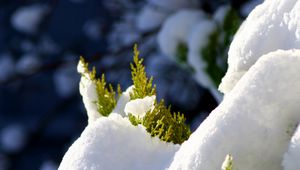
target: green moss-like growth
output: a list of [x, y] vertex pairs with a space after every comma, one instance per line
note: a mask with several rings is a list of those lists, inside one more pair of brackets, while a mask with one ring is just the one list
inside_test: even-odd
[[229, 46], [235, 33], [236, 33], [240, 25], [241, 21], [241, 20], [237, 13], [234, 9], [230, 9], [225, 17], [223, 22], [222, 29], [223, 29], [225, 33], [224, 40], [224, 44], [227, 48]]
[[176, 61], [181, 64], [183, 64], [187, 63], [188, 47], [186, 44], [181, 42], [182, 43], [179, 43], [176, 49]]
[[[153, 110], [147, 112], [143, 118], [132, 116], [134, 115], [129, 115], [129, 119], [133, 125], [142, 124], [151, 135], [152, 137], [157, 136], [162, 140], [168, 142], [172, 142], [176, 144], [180, 144], [189, 138], [191, 132], [189, 128], [185, 123], [185, 118], [183, 114], [177, 113], [171, 113], [171, 107], [166, 107], [163, 100], [160, 103], [155, 102]], [[133, 88], [133, 93], [129, 95], [131, 95], [131, 100], [139, 98], [143, 98], [147, 96], [155, 95], [155, 85], [152, 85], [153, 78], [148, 79], [145, 72], [144, 67], [142, 64], [143, 60], [138, 58], [139, 53], [135, 44], [134, 49], [134, 64], [131, 65], [132, 73], [132, 78], [135, 88]]]
[[[84, 70], [84, 74], [81, 75], [84, 76], [94, 83], [95, 82], [98, 99], [96, 102], [98, 112], [102, 115], [104, 116], [108, 116], [114, 108], [116, 104], [116, 94], [111, 84], [108, 84], [106, 83], [104, 74], [103, 73], [101, 79], [97, 79], [96, 76], [96, 70], [94, 66], [91, 72], [88, 68], [88, 64], [84, 59], [82, 56], [80, 59], [81, 64], [82, 63]], [[118, 92], [120, 96], [120, 90], [121, 92], [120, 86], [118, 86]]]
[[214, 31], [209, 37], [209, 41], [207, 45], [202, 51], [202, 58], [206, 61], [207, 65], [206, 64], [205, 70], [206, 72], [212, 80], [214, 84], [216, 87], [220, 84], [221, 80], [225, 73], [225, 70], [223, 69], [217, 64], [219, 55], [220, 52], [218, 48], [220, 47], [218, 41], [219, 35], [218, 31]]
[[103, 73], [101, 79], [97, 79], [96, 84], [96, 88], [98, 97], [97, 106], [98, 112], [104, 116], [108, 116], [112, 111], [115, 107], [117, 102], [115, 98], [116, 94], [111, 84], [108, 84], [106, 83], [104, 74]]
[[213, 82], [217, 88], [220, 83], [222, 78], [225, 74], [227, 69], [228, 48], [231, 42], [234, 35], [238, 29], [241, 21], [235, 10], [231, 9], [230, 9], [225, 16], [222, 24], [218, 26], [218, 28], [209, 36], [209, 40], [205, 48], [204, 48], [200, 51], [202, 58], [206, 63], [207, 64], [205, 70], [206, 72], [212, 80]]
[[146, 128], [146, 129], [151, 135], [152, 136], [157, 136], [162, 140], [168, 142], [172, 142], [176, 144], [180, 144], [184, 142], [184, 141], [188, 139], [191, 133], [189, 128], [185, 123], [185, 118], [183, 114], [179, 113], [171, 113], [171, 107], [166, 107], [163, 100], [160, 103], [156, 104], [154, 109], [148, 113], [147, 113], [142, 122], [142, 123]]
[[134, 47], [134, 52], [133, 63], [131, 63], [131, 72], [133, 83], [134, 86], [133, 91], [130, 95], [131, 100], [139, 98], [143, 98], [147, 96], [157, 95], [156, 94], [156, 87], [152, 85], [153, 79], [153, 77], [152, 76], [149, 80], [147, 77], [145, 70], [145, 68], [142, 63], [143, 61], [143, 59], [139, 59], [139, 52], [137, 48], [137, 44], [135, 44]]

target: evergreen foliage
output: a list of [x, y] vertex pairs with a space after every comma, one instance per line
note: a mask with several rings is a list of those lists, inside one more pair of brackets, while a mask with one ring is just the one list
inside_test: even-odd
[[[81, 57], [80, 60], [83, 66], [84, 72], [82, 75], [94, 83], [95, 82], [98, 99], [96, 102], [97, 106], [97, 109], [100, 114], [104, 116], [108, 116], [114, 108], [116, 105], [116, 94], [111, 84], [108, 84], [106, 83], [104, 74], [103, 73], [101, 79], [97, 79], [96, 76], [96, 70], [94, 66], [91, 72], [88, 68], [88, 63], [85, 61], [83, 57]], [[118, 86], [118, 93], [120, 96], [120, 90], [121, 92], [120, 86]]]
[[[154, 109], [147, 112], [143, 118], [137, 117], [130, 114], [129, 119], [133, 125], [142, 124], [151, 135], [152, 136], [158, 136], [162, 140], [168, 142], [172, 142], [176, 144], [180, 144], [189, 138], [191, 132], [189, 128], [185, 123], [185, 118], [183, 114], [179, 113], [174, 113], [172, 114], [170, 106], [166, 107], [164, 102], [162, 99], [159, 103], [155, 102]], [[134, 64], [131, 64], [132, 74], [132, 78], [134, 86], [132, 94], [130, 94], [132, 100], [139, 98], [143, 98], [147, 96], [155, 95], [155, 85], [152, 85], [153, 78], [148, 79], [146, 75], [144, 66], [142, 64], [143, 60], [138, 58], [139, 52], [137, 49], [137, 44], [134, 47]]]
[[188, 47], [185, 43], [181, 42], [182, 43], [179, 43], [176, 49], [176, 61], [180, 64], [185, 64], [187, 62], [188, 52]]
[[134, 45], [134, 50], [133, 63], [131, 63], [131, 72], [133, 84], [134, 86], [133, 91], [130, 95], [131, 100], [133, 100], [139, 98], [143, 98], [147, 96], [157, 95], [156, 94], [156, 87], [152, 85], [153, 79], [153, 77], [152, 76], [149, 80], [147, 77], [145, 70], [145, 68], [142, 63], [143, 61], [143, 59], [139, 59], [138, 56], [139, 56], [139, 52], [137, 48], [137, 44]]
[[213, 82], [217, 88], [220, 83], [223, 76], [224, 76], [227, 69], [227, 62], [226, 62], [228, 57], [227, 52], [228, 52], [228, 48], [234, 35], [238, 29], [241, 21], [238, 15], [235, 10], [231, 9], [230, 9], [225, 16], [222, 24], [218, 26], [218, 27], [209, 37], [209, 41], [207, 44], [207, 46], [200, 51], [201, 53], [202, 58], [207, 64], [205, 70], [208, 75], [209, 75]]

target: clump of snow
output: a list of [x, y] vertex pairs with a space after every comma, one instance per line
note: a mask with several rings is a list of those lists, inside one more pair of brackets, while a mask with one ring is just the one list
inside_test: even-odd
[[101, 117], [101, 115], [98, 111], [97, 106], [98, 97], [96, 87], [96, 83], [91, 79], [90, 74], [89, 74], [84, 66], [84, 63], [80, 60], [77, 67], [77, 71], [82, 75], [81, 78], [79, 86], [79, 90], [83, 100], [84, 105], [86, 109], [88, 117], [88, 122], [90, 123], [96, 120], [97, 118]]
[[11, 19], [11, 23], [14, 28], [19, 31], [24, 33], [31, 34], [35, 34], [38, 30], [38, 28], [40, 24], [42, 19], [45, 17], [49, 10], [48, 6], [39, 4], [34, 4], [36, 5], [27, 6], [19, 8], [13, 15]]
[[277, 49], [284, 49], [284, 50], [296, 48], [300, 48], [300, 0], [267, 0], [255, 8], [249, 15], [249, 16], [240, 28], [230, 46], [228, 62], [229, 66], [228, 70], [219, 87], [222, 92], [226, 94], [232, 89], [239, 80], [258, 59], [261, 56]]
[[207, 74], [205, 70], [207, 63], [203, 60], [203, 56], [202, 55], [201, 50], [207, 46], [209, 39], [210, 35], [217, 30], [215, 22], [207, 19], [206, 19], [200, 22], [191, 29], [190, 34], [188, 38], [188, 49], [189, 47], [188, 56], [188, 63], [194, 68], [195, 72], [194, 76], [197, 82], [198, 82], [204, 87], [209, 88], [214, 87], [213, 83], [211, 79]]
[[18, 124], [13, 124], [3, 128], [0, 133], [0, 145], [1, 149], [9, 153], [15, 153], [21, 150], [26, 144], [27, 137], [25, 129], [20, 125]]
[[288, 132], [290, 128], [297, 125], [300, 119], [299, 109], [300, 95], [300, 50], [280, 50], [266, 54], [261, 57], [249, 70], [241, 79], [233, 89], [232, 92], [227, 94], [222, 102], [199, 127], [191, 136], [187, 141], [183, 143], [180, 149], [176, 154], [169, 170], [194, 170], [198, 169], [215, 170], [220, 168], [225, 157], [229, 152], [235, 159], [234, 164], [237, 169], [250, 170], [265, 170], [267, 169], [278, 170], [282, 169], [281, 163], [283, 154], [285, 153], [289, 145], [290, 135]]
[[40, 67], [41, 63], [40, 59], [35, 55], [37, 54], [29, 53], [24, 55], [23, 55], [16, 64], [16, 71], [22, 74], [31, 74], [33, 73]]
[[166, 18], [168, 14], [167, 12], [160, 10], [152, 6], [149, 5], [145, 5], [138, 15], [137, 18], [136, 22], [136, 26], [139, 30], [143, 32], [147, 32], [157, 28], [163, 23]]
[[141, 118], [145, 116], [147, 112], [154, 109], [154, 105], [156, 98], [156, 96], [152, 95], [154, 96], [147, 96], [141, 99], [138, 99], [132, 100], [126, 104], [124, 111], [125, 111], [126, 115], [132, 114], [133, 115]]
[[40, 168], [40, 170], [57, 170], [58, 169], [58, 165], [53, 162], [54, 161], [48, 160], [44, 162], [43, 162]]
[[2, 82], [6, 80], [13, 75], [14, 71], [14, 69], [15, 65], [11, 55], [4, 53], [6, 54], [1, 54], [0, 57], [0, 69], [1, 67], [0, 76], [0, 82]]
[[178, 12], [169, 17], [164, 23], [158, 35], [158, 43], [161, 50], [164, 54], [171, 58], [175, 58], [176, 54], [176, 50], [179, 44], [182, 43], [187, 44], [187, 40], [192, 27], [196, 25], [197, 23], [205, 18], [205, 14], [202, 12], [198, 10], [182, 10]]
[[101, 117], [94, 122], [88, 125], [81, 135], [73, 144], [66, 153], [58, 169], [63, 170], [99, 169], [112, 170], [120, 169], [125, 170], [142, 170], [165, 169], [171, 161], [174, 154], [178, 149], [179, 145], [163, 142], [159, 138], [150, 136], [143, 126], [133, 126], [127, 118], [123, 118], [118, 114], [111, 113], [108, 117]]
[[113, 113], [117, 113], [123, 116], [123, 117], [126, 116], [125, 109], [126, 104], [130, 101], [130, 93], [134, 92], [133, 91], [134, 86], [133, 85], [129, 87], [128, 87], [125, 92], [123, 92], [121, 96], [119, 98], [115, 107], [112, 112]]
[[282, 164], [284, 168], [284, 170], [295, 170], [299, 169], [300, 165], [299, 159], [300, 157], [300, 127], [299, 125], [291, 140], [288, 151], [284, 155], [283, 161]]

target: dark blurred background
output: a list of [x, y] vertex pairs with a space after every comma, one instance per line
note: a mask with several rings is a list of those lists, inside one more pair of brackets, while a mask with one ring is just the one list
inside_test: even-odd
[[[160, 27], [142, 31], [135, 27], [135, 19], [144, 6], [151, 4], [151, 0], [45, 0], [41, 1], [35, 0], [0, 0], [0, 170], [52, 170], [57, 168], [64, 154], [73, 141], [78, 137], [87, 124], [87, 116], [78, 89], [80, 77], [76, 70], [77, 63], [80, 55], [84, 56], [91, 64], [97, 68], [97, 72], [106, 74], [107, 81], [115, 85], [120, 82], [123, 91], [131, 84], [130, 69], [129, 65], [131, 61], [133, 43], [138, 42], [141, 56], [145, 58], [147, 73], [154, 76], [154, 81], [158, 89], [158, 98], [164, 98], [167, 104], [171, 104], [173, 110], [185, 113], [188, 122], [194, 130], [201, 122], [218, 104], [209, 91], [199, 85], [188, 72], [167, 58], [156, 55], [159, 50], [155, 39]], [[196, 0], [191, 8], [202, 10], [208, 13], [212, 13], [221, 5], [228, 4], [238, 11], [241, 17], [245, 19], [252, 4], [258, 1], [236, 0]], [[180, 9], [172, 10], [161, 8], [170, 14]]]

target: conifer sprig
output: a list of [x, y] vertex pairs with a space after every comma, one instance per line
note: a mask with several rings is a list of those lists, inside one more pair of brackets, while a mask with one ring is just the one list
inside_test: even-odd
[[131, 63], [131, 72], [133, 84], [134, 86], [133, 91], [130, 95], [131, 100], [139, 98], [143, 98], [147, 96], [157, 95], [156, 94], [156, 86], [154, 85], [155, 86], [152, 85], [153, 79], [153, 77], [150, 77], [150, 79], [148, 79], [145, 71], [145, 68], [142, 63], [143, 61], [143, 59], [139, 59], [139, 52], [137, 48], [137, 44], [135, 44], [134, 47], [134, 52], [133, 63]]
[[111, 84], [107, 84], [105, 80], [105, 76], [103, 73], [101, 79], [97, 79], [96, 84], [98, 98], [97, 105], [98, 112], [104, 116], [108, 116], [112, 111], [115, 107], [117, 102], [116, 99], [116, 94]]
[[[150, 134], [152, 137], [157, 136], [162, 140], [168, 142], [172, 142], [175, 144], [180, 144], [184, 142], [184, 141], [188, 139], [191, 133], [189, 127], [185, 123], [185, 118], [183, 114], [177, 113], [171, 113], [171, 107], [166, 107], [163, 99], [160, 103], [154, 102], [154, 109], [148, 111], [144, 117], [140, 118], [133, 115], [129, 114], [129, 119], [133, 125], [142, 124]], [[153, 78], [148, 79], [145, 70], [145, 68], [142, 63], [144, 59], [139, 59], [139, 52], [135, 43], [134, 50], [134, 61], [132, 65], [131, 63], [132, 78], [134, 86], [133, 91], [130, 95], [131, 100], [148, 96], [156, 95], [156, 86], [152, 84]]]
[[[85, 61], [83, 57], [80, 57], [80, 61], [82, 64], [83, 73], [81, 75], [85, 77], [89, 80], [95, 83], [98, 99], [96, 102], [98, 113], [104, 116], [108, 116], [114, 108], [117, 102], [116, 99], [116, 94], [111, 84], [108, 84], [106, 83], [104, 74], [103, 73], [101, 79], [97, 79], [96, 76], [96, 70], [94, 66], [91, 71], [89, 70], [88, 66], [89, 66], [88, 62]], [[121, 89], [119, 85], [118, 86], [118, 96], [120, 96], [120, 93]]]

